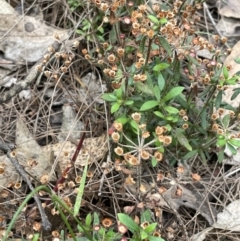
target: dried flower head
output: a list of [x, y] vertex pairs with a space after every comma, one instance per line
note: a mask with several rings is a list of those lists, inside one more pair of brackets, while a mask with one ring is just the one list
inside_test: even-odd
[[117, 53], [119, 57], [123, 57], [125, 50], [122, 48], [118, 48], [117, 51]]
[[136, 121], [137, 123], [140, 122], [141, 116], [141, 114], [136, 112], [131, 115], [132, 119]]
[[141, 68], [143, 64], [139, 62], [136, 62], [135, 65], [136, 69], [140, 69]]
[[222, 37], [221, 40], [222, 44], [225, 44], [226, 43], [228, 39], [226, 37]]
[[219, 117], [218, 113], [213, 113], [211, 116], [212, 121], [213, 120], [217, 120]]
[[177, 197], [181, 197], [183, 193], [183, 190], [181, 188], [177, 188], [177, 189], [175, 193], [175, 194]]
[[163, 141], [164, 145], [168, 145], [171, 144], [172, 140], [172, 137], [170, 136], [164, 136], [164, 140]]
[[59, 237], [59, 232], [57, 230], [53, 230], [55, 231], [52, 231], [52, 236], [55, 237]]
[[144, 160], [148, 160], [150, 157], [150, 153], [144, 150], [140, 153], [142, 159]]
[[225, 110], [223, 108], [219, 108], [218, 110], [218, 114], [221, 115], [223, 114]]
[[112, 226], [113, 224], [113, 222], [111, 218], [104, 218], [101, 223], [102, 223], [102, 224], [104, 228], [108, 228]]
[[112, 54], [110, 54], [107, 58], [110, 63], [114, 63], [116, 59], [116, 57]]
[[158, 137], [157, 137], [160, 142], [164, 142], [164, 140], [165, 136], [163, 135], [158, 135]]
[[140, 74], [140, 80], [143, 81], [147, 80], [147, 75], [146, 74], [142, 74], [141, 76]]
[[132, 25], [133, 29], [139, 29], [140, 28], [140, 24], [136, 22], [132, 22], [134, 23]]
[[158, 136], [163, 134], [164, 132], [164, 128], [160, 126], [158, 126], [155, 128], [155, 132]]
[[183, 129], [186, 129], [190, 126], [186, 123], [184, 123], [182, 126]]
[[153, 38], [155, 33], [154, 32], [152, 29], [147, 31], [147, 35], [151, 40]]
[[119, 225], [118, 223], [118, 232], [122, 234], [125, 234], [128, 230], [128, 228], [124, 225], [120, 223]]
[[186, 114], [186, 110], [182, 109], [179, 111], [179, 115], [181, 116], [185, 116]]
[[117, 132], [113, 132], [111, 136], [113, 141], [113, 142], [117, 143], [119, 141], [120, 137], [119, 133]]
[[153, 11], [157, 13], [158, 12], [160, 11], [160, 5], [158, 3], [154, 3], [152, 6]]
[[160, 186], [158, 190], [159, 193], [162, 194], [166, 192], [167, 190], [165, 187], [161, 186]]
[[147, 221], [143, 222], [140, 226], [144, 229], [149, 226], [149, 222], [145, 222]]
[[212, 126], [212, 130], [215, 131], [217, 131], [219, 129], [219, 125], [216, 123], [215, 122]]
[[41, 227], [41, 223], [40, 222], [36, 222], [36, 220], [33, 224], [33, 230], [38, 231], [40, 231]]
[[218, 128], [217, 132], [219, 135], [223, 135], [224, 133], [224, 131], [220, 128]]
[[46, 175], [41, 176], [40, 180], [41, 184], [45, 184], [44, 185], [49, 183], [49, 175], [45, 174]]
[[201, 180], [201, 176], [196, 173], [193, 173], [192, 176], [193, 181], [200, 181]]
[[144, 64], [145, 64], [145, 59], [141, 57], [140, 57], [138, 61], [139, 63]]
[[184, 173], [185, 169], [183, 166], [178, 166], [177, 168], [177, 172], [180, 174]]
[[231, 110], [229, 112], [230, 117], [235, 117], [235, 112]]
[[119, 147], [115, 147], [117, 148], [114, 148], [114, 152], [118, 155], [120, 156], [124, 154], [123, 148]]
[[161, 172], [157, 174], [157, 179], [155, 180], [159, 181], [163, 181], [165, 177], [164, 173]]
[[21, 186], [21, 182], [17, 182], [19, 183], [15, 183], [14, 186], [15, 189], [19, 189]]
[[142, 137], [145, 139], [149, 137], [150, 135], [151, 134], [147, 131], [146, 131], [142, 133]]
[[136, 81], [136, 82], [140, 80], [141, 75], [139, 74], [135, 74], [133, 77], [134, 81]]
[[134, 180], [131, 175], [127, 175], [129, 176], [125, 179], [125, 185], [132, 185], [136, 183]]
[[161, 152], [157, 151], [154, 153], [154, 157], [155, 157], [157, 161], [161, 161], [163, 158], [163, 154]]
[[116, 130], [120, 132], [122, 131], [122, 126], [123, 128], [122, 124], [123, 123], [115, 122], [114, 121], [113, 125]]
[[111, 70], [110, 70], [108, 74], [110, 77], [115, 77], [116, 73], [115, 71]]
[[126, 160], [130, 165], [134, 166], [139, 165], [139, 161], [138, 160], [135, 156], [128, 153], [124, 155], [125, 162]]
[[84, 55], [84, 58], [88, 60], [92, 59], [90, 58], [92, 57], [88, 54]]
[[81, 182], [82, 176], [76, 176], [75, 181], [75, 182], [79, 184]]

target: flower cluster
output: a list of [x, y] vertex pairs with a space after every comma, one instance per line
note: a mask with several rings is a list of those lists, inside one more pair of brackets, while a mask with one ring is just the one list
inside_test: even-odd
[[[113, 124], [115, 131], [112, 132], [111, 137], [114, 143], [118, 144], [114, 149], [115, 154], [123, 158], [122, 162], [118, 157], [116, 160], [116, 169], [121, 170], [120, 165], [134, 166], [141, 165], [141, 160], [149, 160], [153, 158], [158, 162], [163, 159], [163, 153], [159, 146], [155, 146], [156, 141], [162, 142], [162, 147], [169, 145], [172, 141], [172, 136], [164, 135], [167, 131], [166, 127], [162, 127], [158, 126], [155, 131], [156, 135], [152, 141], [145, 143], [146, 139], [150, 137], [150, 133], [146, 130], [146, 124], [141, 123], [141, 114], [137, 112], [131, 115], [132, 119], [134, 120], [137, 125], [138, 129], [137, 140], [137, 144], [124, 133], [122, 124], [117, 122]], [[128, 145], [121, 143], [131, 143]]]

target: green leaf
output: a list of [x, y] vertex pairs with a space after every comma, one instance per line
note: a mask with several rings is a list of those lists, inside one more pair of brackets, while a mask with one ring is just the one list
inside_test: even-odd
[[238, 78], [236, 78], [232, 77], [232, 78], [226, 80], [225, 83], [225, 84], [230, 85], [236, 85], [238, 80]]
[[194, 150], [189, 152], [181, 158], [183, 159], [181, 160], [186, 160], [191, 158], [197, 154], [198, 152], [198, 150]]
[[85, 221], [85, 223], [87, 227], [90, 227], [92, 221], [92, 217], [90, 213], [86, 216]]
[[144, 231], [148, 233], [149, 234], [156, 230], [157, 223], [151, 223], [153, 224], [149, 224], [145, 229], [144, 227]]
[[229, 75], [229, 73], [226, 66], [223, 66], [223, 75], [225, 79], [228, 79]]
[[170, 106], [164, 106], [164, 111], [165, 109], [168, 113], [172, 114], [176, 114], [180, 112], [179, 111], [177, 108]]
[[117, 36], [116, 32], [114, 28], [113, 27], [109, 33], [109, 43], [110, 41], [111, 45], [115, 45], [115, 44], [117, 41]]
[[80, 184], [79, 183], [79, 188], [76, 199], [73, 212], [74, 217], [76, 217], [79, 212], [82, 201], [82, 199], [84, 192], [85, 185], [86, 181], [88, 166], [87, 164], [88, 164], [90, 158], [89, 154], [87, 157], [86, 164], [84, 168]]
[[165, 86], [165, 80], [162, 75], [160, 71], [158, 74], [158, 85], [160, 90], [164, 90], [163, 89]]
[[154, 111], [154, 114], [159, 117], [164, 119], [165, 117], [162, 113], [158, 111]]
[[140, 234], [141, 238], [141, 240], [143, 240], [147, 239], [148, 235], [145, 231], [146, 230], [141, 230]]
[[154, 24], [158, 25], [159, 24], [159, 20], [154, 16], [152, 15], [148, 15], [148, 17]]
[[131, 119], [130, 124], [134, 129], [136, 132], [137, 133], [138, 128], [139, 130], [139, 125], [135, 122], [137, 121], [132, 120]]
[[160, 24], [164, 24], [168, 22], [166, 18], [161, 18], [159, 21]]
[[32, 239], [32, 241], [36, 241], [40, 239], [39, 238], [40, 234], [38, 233], [34, 234], [34, 235]]
[[167, 53], [170, 57], [172, 54], [171, 47], [168, 42], [164, 37], [159, 37], [159, 39], [160, 43], [164, 50], [166, 50]]
[[160, 101], [160, 90], [158, 86], [154, 86], [153, 90], [154, 88], [154, 93], [157, 100]]
[[172, 99], [180, 94], [184, 89], [184, 87], [175, 87], [169, 91], [163, 99], [164, 101], [168, 101], [168, 100]]
[[201, 160], [205, 165], [207, 162], [206, 157], [202, 149], [200, 149], [199, 152], [201, 159]]
[[175, 131], [176, 137], [180, 144], [186, 148], [187, 150], [192, 151], [192, 147], [190, 145], [187, 138], [185, 136], [180, 129], [176, 128]]
[[132, 100], [127, 100], [129, 101], [125, 101], [124, 104], [125, 105], [129, 106], [134, 104], [134, 101]]
[[151, 214], [150, 210], [148, 209], [144, 211], [141, 216], [141, 223], [146, 222], [151, 222], [152, 215]]
[[216, 97], [215, 106], [216, 109], [219, 109], [220, 106], [222, 101], [222, 96], [223, 92], [224, 91], [220, 90], [217, 95]]
[[97, 213], [95, 211], [93, 214], [93, 225], [99, 225], [100, 223], [99, 217]]
[[178, 95], [175, 100], [175, 101], [179, 103], [183, 109], [188, 109], [189, 107], [187, 100], [186, 102], [186, 97], [182, 94]]
[[234, 100], [240, 93], [240, 88], [237, 88], [233, 90], [234, 92], [232, 96], [231, 95], [231, 100]]
[[152, 75], [148, 73], [150, 72], [146, 71], [145, 72], [146, 76], [147, 74], [147, 85], [150, 85], [148, 86], [153, 87]]
[[217, 143], [216, 141], [216, 145], [220, 147], [224, 147], [225, 146], [227, 142], [225, 138], [218, 138]]
[[114, 112], [118, 111], [119, 107], [120, 109], [121, 104], [117, 102], [115, 103], [111, 106], [111, 113], [116, 113]]
[[236, 138], [232, 139], [229, 139], [228, 142], [229, 143], [234, 146], [236, 147], [240, 147], [240, 138]]
[[153, 67], [153, 71], [154, 71], [158, 72], [167, 68], [170, 66], [168, 63], [161, 63], [159, 64], [158, 64]]
[[165, 240], [159, 237], [152, 236], [148, 236], [148, 240], [151, 241], [165, 241]]
[[136, 82], [135, 85], [138, 90], [146, 94], [153, 95], [154, 95], [152, 88], [151, 88], [147, 85], [141, 82]]
[[140, 227], [135, 223], [133, 219], [131, 219], [128, 215], [121, 213], [120, 213], [117, 215], [120, 222], [124, 225], [133, 233], [138, 232], [140, 231]]
[[208, 129], [207, 128], [207, 119], [206, 115], [207, 117], [207, 112], [205, 108], [202, 112], [201, 117], [201, 125], [204, 130]]
[[102, 95], [101, 98], [106, 101], [113, 102], [117, 100], [116, 96], [115, 96], [112, 94], [106, 93]]
[[222, 120], [222, 122], [224, 129], [228, 128], [230, 121], [230, 115], [228, 114], [224, 116]]
[[151, 162], [152, 167], [156, 167], [158, 163], [158, 162], [155, 157], [152, 157]]
[[235, 155], [237, 154], [237, 151], [235, 147], [234, 146], [227, 142], [226, 144], [226, 148], [228, 148], [234, 156]]
[[117, 99], [120, 99], [118, 100], [122, 99], [123, 90], [121, 86], [120, 88], [116, 89], [114, 90], [116, 91], [114, 91], [117, 97]]
[[123, 125], [127, 123], [128, 122], [128, 118], [124, 115], [122, 116], [121, 116], [114, 121], [116, 122], [124, 124]]
[[140, 111], [145, 111], [153, 108], [157, 106], [158, 106], [159, 103], [157, 102], [159, 101], [151, 100], [146, 102], [140, 107]]

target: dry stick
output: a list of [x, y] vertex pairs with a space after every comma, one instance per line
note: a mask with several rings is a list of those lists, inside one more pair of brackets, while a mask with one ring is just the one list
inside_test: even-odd
[[[12, 150], [14, 147], [13, 145], [9, 145], [4, 143], [1, 140], [0, 143], [0, 149], [8, 154], [7, 155], [13, 165], [28, 185], [31, 191], [33, 191], [35, 190], [30, 181], [27, 174], [24, 169], [19, 163], [15, 157], [14, 159], [14, 156], [12, 152]], [[51, 224], [49, 221], [47, 216], [44, 211], [40, 200], [37, 194], [36, 194], [33, 196], [37, 204], [41, 217], [42, 221], [42, 225], [45, 230], [50, 230], [51, 228]]]

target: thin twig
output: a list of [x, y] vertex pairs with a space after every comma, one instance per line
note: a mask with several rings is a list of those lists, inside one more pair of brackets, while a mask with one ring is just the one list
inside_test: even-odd
[[[22, 167], [14, 156], [12, 151], [13, 147], [11, 144], [10, 146], [0, 141], [0, 149], [5, 152], [6, 152], [7, 156], [10, 160], [13, 165], [16, 169], [27, 184], [29, 187], [31, 191], [33, 191], [35, 190], [31, 183], [31, 182], [28, 177], [28, 176], [23, 167]], [[45, 230], [50, 230], [51, 228], [51, 224], [48, 219], [47, 215], [46, 215], [41, 203], [41, 202], [37, 194], [36, 194], [33, 196], [37, 204], [41, 217], [42, 221], [42, 225]]]

